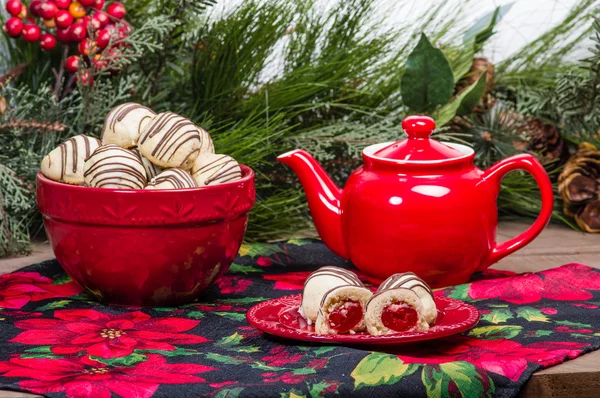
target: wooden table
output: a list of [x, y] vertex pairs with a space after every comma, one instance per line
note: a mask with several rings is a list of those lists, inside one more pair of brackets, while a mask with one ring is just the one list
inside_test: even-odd
[[[563, 227], [551, 225], [530, 245], [496, 264], [492, 268], [523, 272], [536, 272], [572, 262], [582, 263], [594, 267], [600, 268], [600, 235], [583, 234]], [[595, 398], [600, 396], [600, 350], [536, 373], [531, 378], [521, 395], [523, 397], [544, 397]], [[0, 260], [0, 273], [6, 273], [31, 264], [53, 258], [51, 250], [47, 243], [35, 244], [31, 256]], [[500, 223], [498, 230], [498, 240], [504, 240], [516, 235], [526, 228], [526, 223]], [[0, 398], [9, 398], [32, 397], [36, 395], [6, 391], [0, 391]]]

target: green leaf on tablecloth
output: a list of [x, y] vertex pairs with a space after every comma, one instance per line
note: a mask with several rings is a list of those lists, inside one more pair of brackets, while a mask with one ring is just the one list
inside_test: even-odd
[[53, 278], [52, 283], [54, 285], [60, 285], [68, 283], [73, 281], [72, 280], [71, 277], [67, 274], [62, 274]]
[[205, 358], [213, 361], [225, 364], [233, 365], [237, 365], [242, 364], [247, 362], [245, 360], [216, 353], [205, 353]]
[[276, 372], [285, 370], [285, 368], [273, 366], [266, 365], [265, 363], [256, 361], [255, 362], [250, 364], [250, 367], [261, 370], [273, 372]]
[[213, 312], [213, 314], [218, 315], [227, 319], [229, 319], [237, 321], [242, 321], [246, 319], [246, 317], [245, 313], [225, 312]]
[[531, 307], [520, 307], [516, 309], [517, 317], [523, 318], [529, 322], [534, 322], [532, 321], [541, 322], [550, 322], [550, 319], [546, 316], [538, 309]]
[[236, 351], [246, 353], [252, 353], [259, 352], [261, 351], [260, 347], [256, 346], [236, 346], [235, 349]]
[[238, 253], [241, 257], [246, 256], [254, 257], [259, 256], [266, 257], [274, 253], [279, 252], [279, 248], [276, 244], [264, 243], [255, 242], [250, 244], [246, 243], [243, 243], [240, 248]]
[[320, 381], [320, 382], [309, 385], [309, 395], [312, 397], [319, 397], [324, 395], [324, 391], [332, 386], [336, 386], [336, 390], [334, 391], [328, 391], [328, 393], [333, 393], [333, 394], [337, 393], [337, 388], [338, 382], [326, 381]]
[[51, 352], [51, 346], [38, 346], [30, 349], [26, 349], [24, 353], [20, 355], [20, 359], [35, 358], [61, 358], [64, 356], [57, 355]]
[[245, 274], [252, 273], [261, 273], [265, 271], [262, 268], [256, 267], [249, 265], [242, 265], [234, 263], [230, 266], [228, 272], [233, 273]]
[[420, 40], [407, 59], [404, 75], [401, 80], [401, 93], [403, 102], [407, 106], [414, 112], [426, 112], [434, 110], [438, 106], [447, 103], [451, 96], [454, 90], [454, 78], [452, 69], [444, 53], [439, 49], [433, 46], [425, 34], [421, 34]]
[[63, 308], [68, 305], [72, 301], [70, 300], [57, 300], [59, 301], [54, 301], [47, 304], [43, 306], [36, 308], [36, 311], [44, 311], [58, 309]]
[[176, 310], [176, 308], [172, 307], [156, 307], [151, 309], [154, 311], [163, 312], [170, 312]]
[[140, 352], [135, 352], [131, 354], [123, 357], [111, 358], [105, 358], [93, 356], [90, 356], [90, 359], [110, 366], [119, 367], [127, 367], [135, 365], [146, 360], [148, 356], [138, 353]]
[[530, 331], [524, 336], [527, 337], [533, 337], [531, 338], [544, 337], [549, 336], [553, 334], [553, 331], [547, 330], [536, 330], [534, 331]]
[[581, 328], [586, 329], [590, 329], [593, 327], [589, 324], [586, 324], [577, 322], [573, 322], [565, 320], [566, 321], [555, 321], [556, 324], [563, 326], [567, 326]]
[[240, 298], [222, 299], [218, 300], [219, 303], [228, 304], [241, 304], [258, 302], [267, 300], [267, 298], [265, 297], [243, 297], [245, 298]]
[[293, 390], [288, 393], [286, 392], [282, 392], [280, 395], [281, 398], [306, 398], [306, 396], [302, 394], [302, 393], [295, 390]]
[[315, 369], [313, 368], [298, 368], [296, 369], [295, 369], [291, 372], [295, 375], [306, 375], [315, 374], [317, 373]]
[[308, 239], [301, 238], [297, 239], [291, 239], [286, 242], [286, 244], [292, 244], [298, 246], [303, 246], [309, 244], [314, 243], [316, 242], [312, 239]]
[[466, 362], [459, 361], [455, 362], [450, 362], [439, 365], [428, 365], [423, 367], [421, 378], [426, 388], [428, 397], [449, 397], [450, 385], [452, 382], [460, 392], [463, 397], [479, 397], [492, 396], [495, 390], [493, 382], [490, 378], [479, 373], [473, 364]]
[[235, 388], [225, 388], [220, 390], [217, 394], [212, 397], [216, 398], [235, 398], [239, 397], [239, 396], [244, 389], [244, 387], [237, 387]]
[[[328, 353], [336, 349], [338, 347], [332, 346], [325, 346], [316, 349], [312, 352], [316, 355], [320, 355], [323, 354]], [[311, 348], [313, 347], [309, 347], [309, 349]]]
[[184, 356], [197, 355], [201, 353], [196, 350], [180, 348], [176, 348], [175, 350], [150, 350], [152, 349], [144, 350], [135, 350], [135, 352], [142, 353], [153, 353], [168, 357]]
[[220, 346], [225, 346], [238, 345], [243, 340], [243, 336], [241, 335], [237, 332], [235, 332], [235, 333], [229, 336], [221, 338], [218, 342], [214, 343]]
[[470, 336], [482, 339], [501, 339], [499, 338], [511, 339], [517, 336], [522, 330], [522, 326], [515, 325], [497, 326], [491, 326], [485, 326], [473, 328], [469, 333]]
[[506, 304], [488, 304], [487, 306], [491, 308], [507, 308], [510, 307]]
[[501, 308], [499, 309], [494, 309], [487, 313], [481, 315], [481, 319], [488, 322], [495, 324], [507, 322], [506, 321], [513, 318], [513, 314], [509, 309], [505, 308]]
[[392, 384], [397, 382], [405, 376], [412, 374], [417, 370], [418, 366], [411, 364], [406, 364], [396, 356], [388, 354], [373, 352], [362, 359], [351, 373], [351, 377], [355, 380], [355, 388], [357, 389], [368, 386], [376, 386], [384, 384]]
[[36, 347], [24, 350], [25, 352], [32, 353], [51, 353], [51, 347], [53, 346], [40, 346]]
[[461, 284], [463, 285], [458, 285], [454, 287], [448, 295], [448, 297], [460, 300], [467, 301], [465, 300], [470, 300], [468, 293], [470, 285], [471, 284]]

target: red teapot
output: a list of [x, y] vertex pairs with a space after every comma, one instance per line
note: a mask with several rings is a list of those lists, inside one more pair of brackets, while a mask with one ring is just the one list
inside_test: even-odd
[[[553, 189], [547, 174], [538, 160], [533, 155], [523, 154], [504, 159], [483, 172], [474, 165], [474, 151], [470, 147], [453, 143], [439, 142], [429, 138], [435, 127], [434, 120], [424, 116], [410, 116], [403, 121], [402, 126], [409, 138], [393, 143], [376, 144], [363, 149], [364, 164], [352, 173], [343, 190], [337, 187], [314, 158], [304, 150], [294, 150], [278, 157], [279, 161], [291, 167], [299, 177], [305, 191], [315, 225], [322, 240], [336, 254], [350, 261], [373, 280], [382, 280], [395, 273], [413, 271], [433, 287], [443, 287], [467, 282], [473, 273], [484, 269], [531, 242], [549, 222], [553, 207]], [[532, 175], [540, 188], [542, 203], [541, 213], [530, 228], [517, 237], [501, 243], [496, 243], [497, 211], [496, 201], [502, 179], [509, 171], [524, 170]]]

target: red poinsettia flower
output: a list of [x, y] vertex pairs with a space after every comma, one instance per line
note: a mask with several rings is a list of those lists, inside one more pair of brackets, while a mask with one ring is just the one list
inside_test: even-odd
[[402, 355], [398, 357], [406, 363], [433, 364], [439, 364], [454, 361], [466, 361], [486, 370], [502, 375], [514, 381], [518, 380], [527, 367], [529, 362], [539, 364], [545, 367], [562, 362], [566, 356], [572, 359], [581, 354], [581, 349], [587, 345], [574, 342], [548, 342], [531, 344], [524, 346], [517, 342], [505, 339], [491, 340], [480, 340], [463, 336], [459, 336], [446, 340], [447, 344], [441, 350], [427, 354], [421, 352], [406, 356]]
[[224, 275], [217, 279], [216, 284], [220, 290], [221, 294], [241, 293], [245, 291], [252, 283], [252, 281], [244, 279], [238, 276]]
[[304, 357], [300, 354], [291, 354], [286, 351], [286, 346], [279, 346], [270, 350], [269, 355], [260, 359], [266, 362], [269, 366], [282, 367], [288, 364], [293, 363], [300, 361]]
[[180, 318], [152, 318], [148, 315], [139, 311], [116, 315], [104, 313], [93, 310], [58, 310], [54, 312], [55, 319], [32, 319], [15, 322], [16, 327], [26, 330], [9, 341], [26, 344], [45, 345], [52, 345], [51, 349], [54, 354], [73, 354], [84, 350], [89, 355], [105, 358], [112, 358], [130, 355], [135, 349], [158, 350], [176, 350], [175, 344], [196, 344], [206, 342], [205, 338], [197, 335], [180, 333], [193, 329], [200, 321]]
[[600, 290], [600, 273], [587, 266], [576, 264], [569, 264], [561, 267], [536, 274], [526, 274], [514, 277], [507, 277], [499, 279], [479, 281], [472, 283], [469, 289], [469, 296], [473, 299], [486, 299], [495, 298], [515, 304], [524, 304], [536, 302], [544, 298], [555, 300], [586, 300], [592, 298], [592, 294], [587, 290]]
[[130, 367], [113, 367], [91, 360], [86, 356], [63, 359], [31, 358], [27, 359], [15, 358], [8, 361], [0, 362], [0, 371], [6, 377], [14, 377], [27, 379], [19, 382], [19, 388], [38, 394], [57, 393], [65, 393], [68, 398], [85, 397], [110, 398], [113, 392], [122, 397], [146, 398], [152, 396], [160, 384], [203, 383], [207, 381], [195, 375], [217, 369], [207, 366], [192, 364], [168, 364], [164, 358], [155, 354], [149, 354], [147, 360]]
[[306, 279], [310, 274], [310, 272], [289, 272], [287, 273], [271, 275], [265, 275], [262, 277], [266, 280], [276, 281], [274, 287], [277, 290], [302, 290]]
[[78, 294], [82, 292], [82, 288], [72, 281], [62, 284], [57, 284], [53, 285], [51, 279], [43, 276], [36, 272], [17, 272], [15, 273], [0, 275], [0, 307], [14, 309], [19, 309], [31, 301], [38, 301], [46, 299], [70, 297]]

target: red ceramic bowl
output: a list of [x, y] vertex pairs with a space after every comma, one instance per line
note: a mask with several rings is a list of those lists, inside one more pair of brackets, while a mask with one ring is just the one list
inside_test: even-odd
[[124, 190], [91, 188], [57, 183], [46, 178], [39, 172], [37, 176], [37, 206], [42, 214], [45, 228], [57, 259], [68, 274], [98, 300], [115, 304], [156, 306], [180, 304], [193, 301], [221, 275], [226, 272], [238, 252], [245, 233], [249, 213], [255, 202], [254, 172], [248, 167], [241, 165], [243, 176], [241, 180], [208, 187], [174, 190]]

